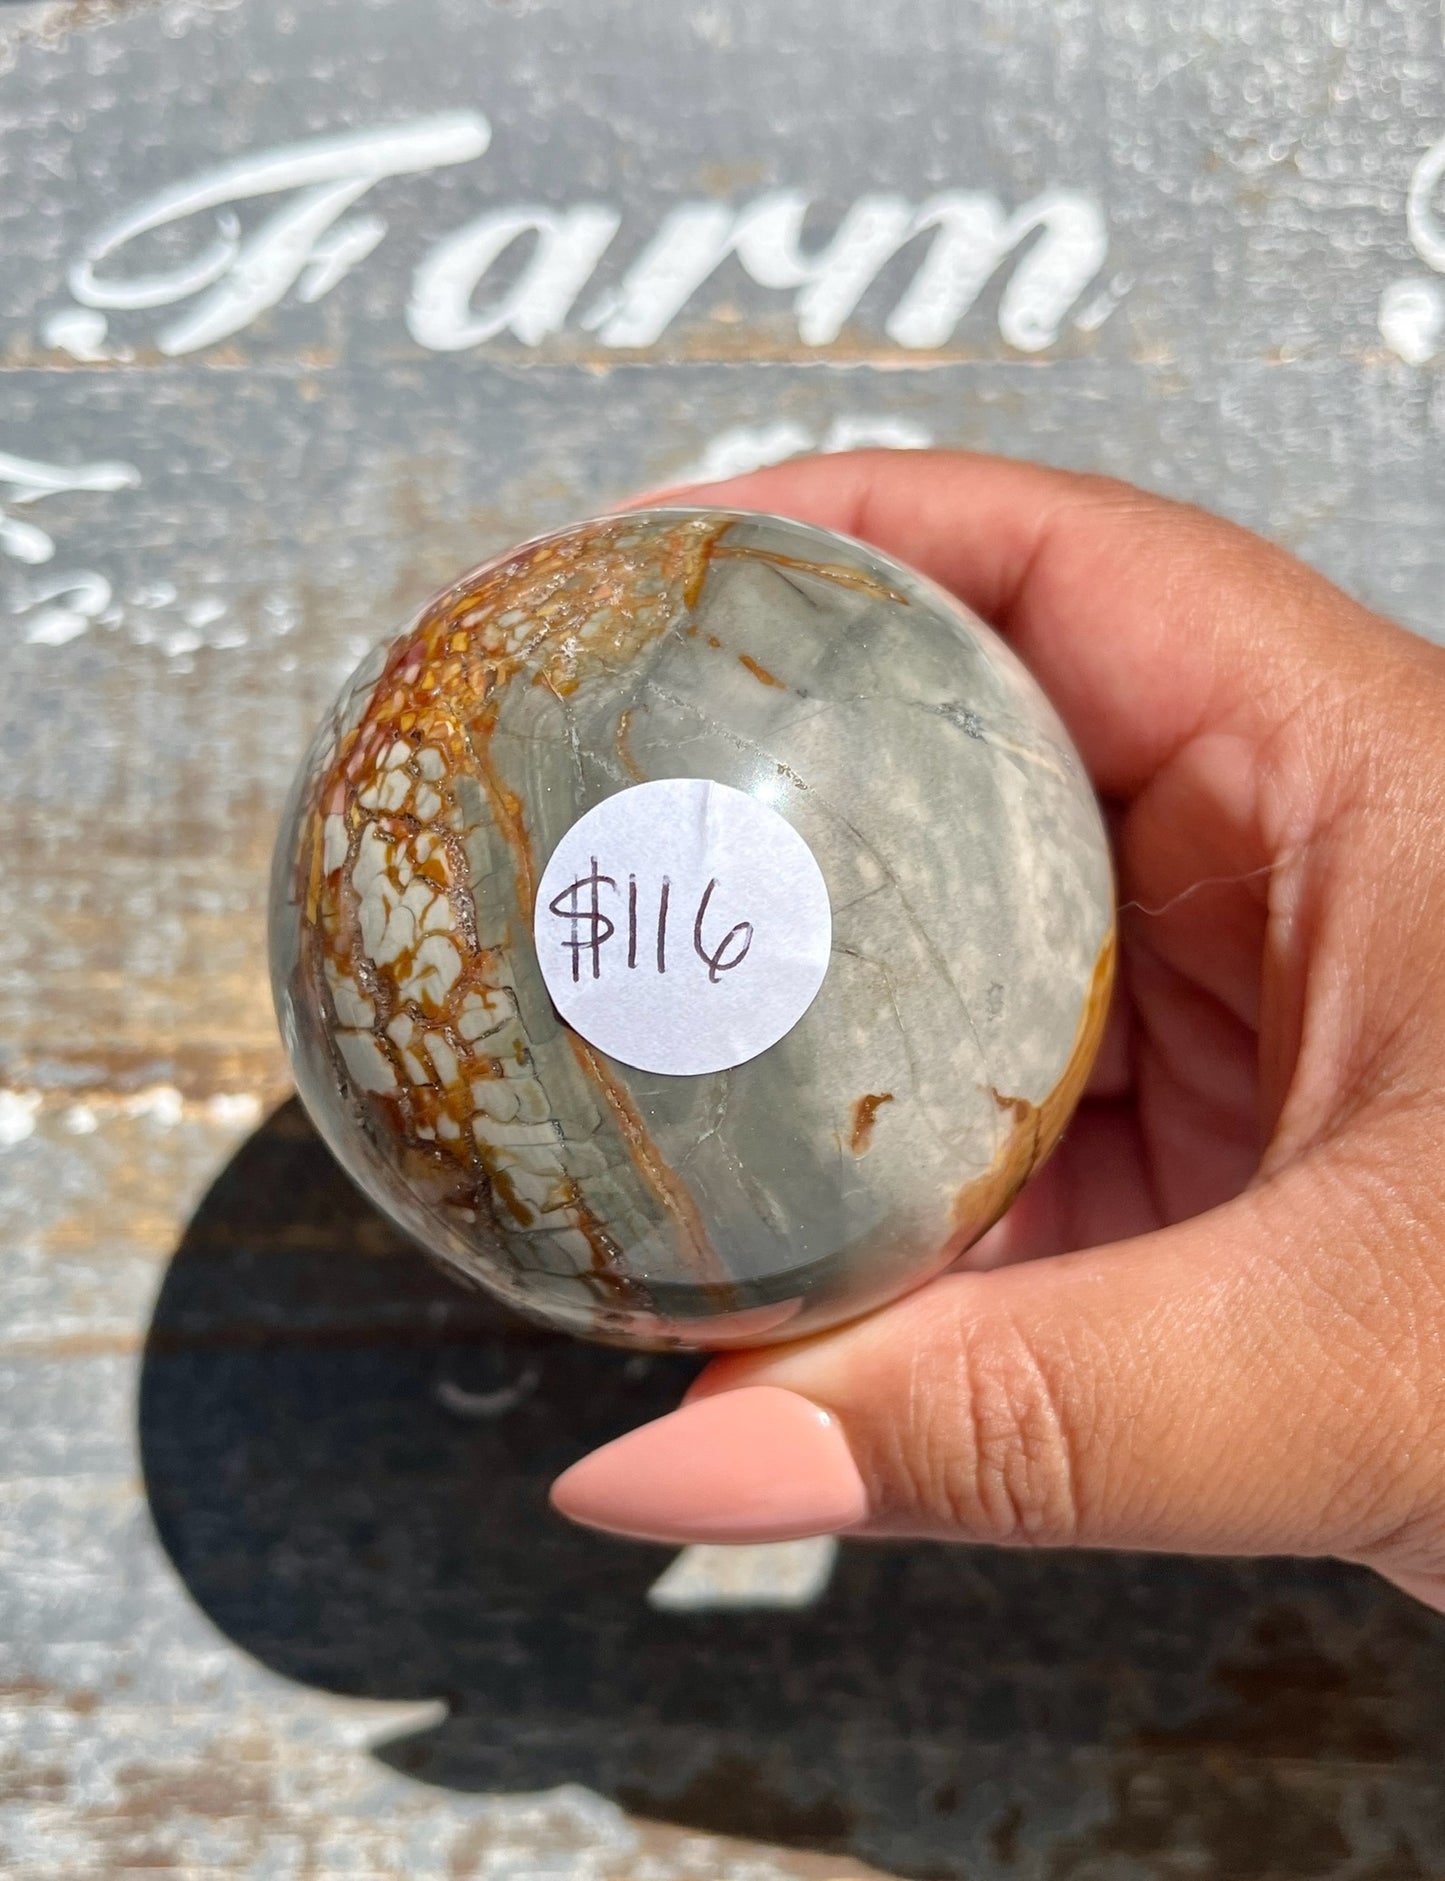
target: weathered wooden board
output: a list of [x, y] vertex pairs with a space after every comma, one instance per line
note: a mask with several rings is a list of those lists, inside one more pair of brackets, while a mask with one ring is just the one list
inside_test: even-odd
[[589, 1443], [671, 1401], [679, 1369], [522, 1334], [424, 1268], [344, 1186], [286, 1096], [263, 970], [263, 878], [279, 804], [308, 728], [359, 651], [441, 581], [510, 540], [681, 474], [861, 442], [982, 445], [1125, 474], [1259, 526], [1418, 629], [1445, 636], [1445, 34], [1437, 5], [1056, 0], [173, 0], [47, 4], [0, 8], [0, 1211], [0, 1867], [18, 1877], [387, 1875], [779, 1881], [788, 1876], [1404, 1876], [1445, 1872], [1445, 1628], [1360, 1575], [1324, 1567], [1007, 1557], [890, 1545], [778, 1570], [772, 1606], [737, 1610], [703, 1564], [681, 1605], [650, 1597], [669, 1555], [575, 1535], [544, 1513], [547, 1476]]

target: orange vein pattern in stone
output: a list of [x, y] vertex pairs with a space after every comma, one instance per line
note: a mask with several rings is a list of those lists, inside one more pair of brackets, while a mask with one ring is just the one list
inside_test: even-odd
[[873, 599], [893, 601], [908, 606], [910, 597], [888, 585], [867, 571], [836, 563], [818, 562], [755, 546], [738, 546], [722, 543], [713, 552], [718, 559], [733, 558], [764, 562], [779, 568], [796, 571], [866, 595]]
[[951, 1249], [955, 1257], [1001, 1216], [1058, 1143], [1084, 1091], [1103, 1034], [1113, 989], [1117, 943], [1116, 929], [1112, 920], [1091, 974], [1069, 1060], [1048, 1095], [1038, 1104], [988, 1088], [999, 1111], [1010, 1115], [1014, 1121], [1003, 1148], [989, 1169], [957, 1191], [952, 1210], [957, 1235]]
[[[600, 664], [613, 669], [631, 659], [695, 602], [726, 518], [682, 520], [660, 529], [622, 519], [526, 547], [445, 593], [393, 648], [355, 726], [343, 733], [318, 785], [304, 870], [309, 972], [324, 984], [333, 1035], [350, 1081], [371, 1100], [435, 1199], [513, 1235], [545, 1233], [567, 1263], [625, 1290], [607, 1227], [589, 1210], [533, 1062], [507, 959], [479, 941], [458, 779], [474, 779], [511, 854], [518, 908], [530, 915], [537, 871], [522, 806], [490, 762], [490, 741], [504, 689], [515, 683], [540, 684], [565, 698]], [[687, 1198], [636, 1131], [623, 1136], [639, 1173], [670, 1214], [708, 1282], [722, 1279]], [[618, 1102], [605, 1069], [587, 1053], [580, 1060], [613, 1115]]]

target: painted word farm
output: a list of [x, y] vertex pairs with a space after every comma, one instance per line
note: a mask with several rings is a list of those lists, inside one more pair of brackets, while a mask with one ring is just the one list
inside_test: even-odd
[[[1008, 265], [995, 315], [1001, 339], [1024, 354], [1053, 345], [1072, 310], [1076, 327], [1098, 326], [1113, 307], [1117, 286], [1078, 306], [1104, 265], [1109, 241], [1101, 207], [1087, 192], [1051, 187], [1010, 211], [989, 191], [951, 188], [916, 203], [889, 191], [860, 195], [825, 234], [805, 230], [812, 199], [799, 188], [773, 188], [737, 206], [717, 200], [685, 200], [665, 213], [653, 231], [623, 231], [623, 211], [605, 201], [494, 206], [434, 242], [414, 267], [404, 318], [412, 340], [429, 352], [456, 352], [505, 337], [533, 349], [572, 333], [614, 351], [653, 348], [724, 263], [732, 259], [755, 286], [789, 295], [799, 345], [816, 349], [836, 344], [870, 288], [906, 249], [917, 256], [881, 325], [887, 343], [910, 352], [943, 348], [994, 276]], [[456, 111], [380, 128], [312, 138], [240, 157], [163, 188], [94, 232], [66, 272], [71, 302], [51, 310], [40, 328], [45, 345], [86, 361], [123, 361], [145, 346], [169, 357], [193, 354], [239, 334], [290, 296], [304, 304], [319, 302], [383, 243], [389, 226], [363, 199], [388, 180], [477, 162], [491, 147], [492, 126], [478, 111]], [[127, 258], [199, 225], [183, 259], [149, 267]], [[611, 279], [606, 265], [616, 251], [632, 257]], [[135, 316], [160, 317], [147, 333]]]

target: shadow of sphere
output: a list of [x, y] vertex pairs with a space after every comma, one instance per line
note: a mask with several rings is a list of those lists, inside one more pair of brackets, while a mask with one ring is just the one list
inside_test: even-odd
[[564, 1609], [544, 1622], [554, 1632], [583, 1598], [594, 1621], [616, 1623], [641, 1601], [669, 1552], [581, 1538], [546, 1507], [547, 1483], [584, 1448], [673, 1407], [695, 1366], [588, 1347], [534, 1329], [432, 1267], [351, 1187], [293, 1100], [248, 1142], [205, 1197], [167, 1273], [148, 1340], [139, 1404], [146, 1488], [160, 1535], [190, 1590], [214, 1621], [266, 1664], [299, 1681], [348, 1694], [414, 1699], [485, 1685], [505, 1693], [508, 1665], [530, 1661], [530, 1622], [543, 1623], [539, 1585]]
[[[431, 1268], [350, 1187], [293, 1101], [268, 1120], [219, 1177], [192, 1219], [163, 1284], [143, 1361], [139, 1428], [146, 1485], [157, 1530], [189, 1592], [220, 1629], [267, 1666], [304, 1685], [379, 1699], [444, 1699], [446, 1719], [376, 1753], [416, 1778], [461, 1790], [527, 1791], [580, 1782], [642, 1815], [706, 1831], [855, 1856], [906, 1876], [1004, 1876], [1068, 1853], [1068, 1869], [1143, 1839], [1158, 1860], [1213, 1834], [1238, 1875], [1324, 1872], [1288, 1851], [1320, 1848], [1317, 1817], [1336, 1807], [1327, 1772], [1406, 1753], [1381, 1719], [1380, 1662], [1419, 1665], [1430, 1624], [1362, 1576], [1326, 1567], [1032, 1555], [901, 1544], [846, 1546], [826, 1595], [809, 1611], [656, 1612], [645, 1596], [674, 1551], [588, 1535], [550, 1513], [547, 1484], [580, 1453], [675, 1405], [695, 1363], [593, 1348], [525, 1326]], [[1303, 1754], [1326, 1773], [1306, 1795], [1278, 1773]], [[1329, 1721], [1299, 1726], [1321, 1679], [1329, 1689]], [[1445, 1668], [1438, 1640], [1418, 1680]], [[1258, 1669], [1252, 1685], [1229, 1682], [1238, 1663]]]

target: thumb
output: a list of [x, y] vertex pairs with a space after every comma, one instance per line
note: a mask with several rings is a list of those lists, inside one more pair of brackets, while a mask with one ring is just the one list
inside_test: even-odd
[[1325, 1208], [1300, 1171], [1200, 1217], [1124, 1243], [989, 1272], [951, 1274], [871, 1317], [797, 1345], [725, 1357], [702, 1373], [683, 1408], [581, 1460], [553, 1488], [562, 1513], [603, 1529], [667, 1541], [761, 1542], [837, 1530], [990, 1542], [1245, 1553], [1339, 1553], [1365, 1558], [1409, 1522], [1402, 1474], [1378, 1453], [1384, 1435], [1410, 1453], [1410, 1380], [1381, 1360], [1382, 1338], [1350, 1338], [1349, 1294], [1381, 1290]]

